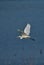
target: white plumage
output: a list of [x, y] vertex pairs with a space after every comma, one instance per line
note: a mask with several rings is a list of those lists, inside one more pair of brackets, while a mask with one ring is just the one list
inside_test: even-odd
[[24, 39], [27, 38], [31, 38], [30, 34], [30, 30], [31, 26], [30, 24], [27, 24], [24, 30], [25, 31], [22, 31], [18, 29], [19, 32], [21, 32], [21, 36], [20, 34], [17, 38], [23, 39], [24, 37]]
[[19, 28], [18, 31], [21, 32], [21, 36], [20, 34], [17, 38], [24, 39], [29, 38], [34, 41], [36, 40], [30, 36], [30, 32], [31, 26], [30, 24], [27, 24], [24, 30], [25, 31], [21, 31]]
[[24, 32], [26, 35], [30, 35], [30, 31], [31, 25], [29, 24], [27, 24], [24, 30]]

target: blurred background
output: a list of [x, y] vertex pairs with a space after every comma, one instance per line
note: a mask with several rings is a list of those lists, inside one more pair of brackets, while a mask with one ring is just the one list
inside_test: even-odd
[[[41, 1], [37, 0], [0, 0], [0, 65], [44, 65], [44, 0], [39, 0]], [[35, 40], [37, 41], [33, 41], [29, 39], [25, 39], [21, 40], [16, 38], [19, 34], [17, 31], [17, 29], [19, 29], [23, 30], [27, 23], [31, 24], [31, 36], [37, 39]]]

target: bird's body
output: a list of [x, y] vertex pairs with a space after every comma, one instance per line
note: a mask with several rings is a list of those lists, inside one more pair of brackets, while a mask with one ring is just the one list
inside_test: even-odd
[[33, 40], [35, 39], [31, 38], [30, 34], [30, 30], [31, 26], [30, 24], [27, 24], [24, 30], [25, 31], [22, 31], [18, 29], [18, 31], [22, 33], [22, 34], [17, 37], [17, 38], [24, 39], [29, 38]]
[[30, 36], [23, 34], [21, 36], [17, 36], [21, 39], [31, 38], [30, 37]]

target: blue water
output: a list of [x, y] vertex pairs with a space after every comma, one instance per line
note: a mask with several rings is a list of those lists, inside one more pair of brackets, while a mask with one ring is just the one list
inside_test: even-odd
[[[0, 65], [25, 65], [23, 64], [28, 65], [32, 63], [34, 65], [42, 65], [43, 64], [44, 65], [43, 62], [44, 64], [44, 0], [42, 1], [38, 1], [32, 0], [34, 1], [30, 0], [32, 1], [0, 1]], [[31, 36], [37, 39], [35, 40], [37, 41], [33, 41], [29, 39], [26, 39], [24, 40], [25, 39], [21, 40], [16, 38], [19, 34], [18, 35], [17, 29], [19, 29], [23, 30], [27, 23], [30, 23], [32, 27], [31, 28]], [[40, 55], [40, 49], [42, 49], [42, 53]]]

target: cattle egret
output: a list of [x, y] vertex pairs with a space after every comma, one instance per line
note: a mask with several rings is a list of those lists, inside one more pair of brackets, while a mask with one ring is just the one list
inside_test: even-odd
[[23, 39], [30, 38], [30, 39], [34, 40], [36, 39], [31, 38], [30, 33], [31, 25], [29, 24], [27, 24], [24, 30], [25, 31], [21, 31], [19, 28], [18, 31], [21, 32], [21, 36], [20, 34], [17, 38]]

